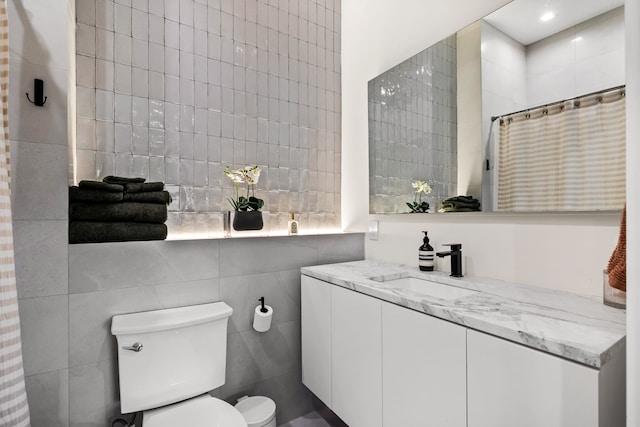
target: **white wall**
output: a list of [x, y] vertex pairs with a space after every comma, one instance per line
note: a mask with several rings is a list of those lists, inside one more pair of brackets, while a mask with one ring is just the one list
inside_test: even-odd
[[[366, 240], [366, 258], [417, 266], [417, 250], [421, 243], [421, 230], [428, 230], [431, 242], [436, 251], [449, 250], [441, 245], [447, 243], [463, 243], [463, 273], [468, 276], [488, 277], [520, 283], [592, 295], [602, 295], [602, 273], [617, 241], [619, 214], [549, 214], [545, 215], [523, 214], [463, 214], [413, 214], [373, 217], [379, 221], [379, 241]], [[437, 258], [435, 270], [450, 271], [450, 260]]]
[[[441, 2], [433, 1], [416, 2], [407, 0], [379, 0], [367, 2], [343, 0], [343, 55], [342, 59], [343, 107], [343, 227], [349, 230], [366, 230], [370, 218], [380, 220], [379, 241], [366, 241], [366, 258], [414, 264], [421, 230], [428, 229], [436, 245], [457, 241], [463, 244], [467, 273], [594, 295], [601, 294], [602, 272], [615, 245], [618, 231], [619, 214], [513, 215], [472, 215], [440, 216], [431, 214], [379, 216], [368, 216], [367, 111], [367, 81], [410, 56], [508, 2], [498, 0]], [[447, 268], [446, 260], [438, 265]]]

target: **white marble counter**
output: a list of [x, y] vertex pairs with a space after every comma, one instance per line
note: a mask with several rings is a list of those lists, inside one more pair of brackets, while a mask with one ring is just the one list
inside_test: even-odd
[[[442, 272], [422, 272], [416, 267], [370, 261], [357, 261], [345, 263], [305, 267], [301, 269], [302, 274], [312, 277], [461, 325], [596, 368], [604, 366], [614, 353], [625, 350], [626, 322], [626, 311], [605, 306], [600, 298], [488, 279], [471, 277], [453, 278]], [[451, 300], [439, 299], [411, 291], [392, 288], [383, 281], [403, 277], [415, 277], [480, 292]]]

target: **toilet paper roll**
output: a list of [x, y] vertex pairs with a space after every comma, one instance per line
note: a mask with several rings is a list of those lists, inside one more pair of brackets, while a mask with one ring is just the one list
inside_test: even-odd
[[261, 305], [258, 305], [255, 310], [254, 317], [253, 327], [256, 331], [261, 332], [265, 332], [270, 329], [273, 313], [272, 307], [265, 305], [267, 312], [261, 312]]

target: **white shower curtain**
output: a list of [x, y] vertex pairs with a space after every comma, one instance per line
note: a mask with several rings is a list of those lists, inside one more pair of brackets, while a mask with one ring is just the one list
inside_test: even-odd
[[0, 131], [0, 426], [21, 427], [30, 425], [29, 408], [26, 395], [22, 357], [20, 328], [15, 273], [10, 196], [10, 174], [8, 120], [9, 58], [8, 17], [6, 0], [0, 0], [0, 122], [4, 127]]
[[498, 211], [569, 211], [622, 209], [625, 199], [625, 107], [624, 88], [602, 94], [592, 95], [546, 107], [503, 117], [500, 125], [498, 187]]

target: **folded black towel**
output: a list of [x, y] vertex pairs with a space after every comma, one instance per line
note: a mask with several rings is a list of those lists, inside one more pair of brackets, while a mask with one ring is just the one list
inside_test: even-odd
[[69, 218], [73, 221], [123, 222], [138, 222], [162, 224], [167, 220], [167, 206], [162, 204], [128, 202], [118, 203], [99, 203], [71, 202], [69, 208]]
[[112, 184], [104, 182], [98, 181], [83, 180], [79, 182], [79, 188], [91, 190], [94, 190], [108, 192], [116, 192], [124, 193], [124, 186], [119, 184]]
[[104, 203], [109, 203], [122, 202], [124, 194], [121, 192], [117, 192], [103, 191], [85, 188], [80, 188], [76, 186], [69, 187], [69, 201], [80, 201]]
[[172, 201], [171, 195], [166, 191], [152, 191], [148, 192], [142, 192], [124, 193], [124, 201], [132, 202], [147, 203], [151, 203], [169, 205]]
[[439, 210], [439, 212], [469, 212], [480, 211], [480, 202], [472, 196], [467, 196], [461, 195], [453, 197], [447, 199], [442, 202], [442, 206]]
[[478, 201], [474, 202], [466, 202], [454, 201], [452, 202], [448, 201], [444, 201], [442, 204], [443, 207], [450, 207], [471, 208], [478, 208], [480, 207], [480, 203]]
[[113, 184], [119, 184], [123, 185], [129, 183], [144, 183], [145, 179], [144, 178], [136, 177], [132, 178], [115, 176], [108, 176], [103, 178], [103, 182]]
[[69, 243], [88, 243], [111, 242], [136, 241], [161, 240], [166, 239], [167, 233], [167, 228], [165, 224], [157, 224], [118, 222], [71, 222], [69, 225]]
[[481, 210], [479, 208], [475, 208], [455, 207], [443, 207], [438, 211], [442, 213], [453, 212], [476, 212]]
[[164, 191], [164, 182], [149, 182], [147, 183], [128, 183], [124, 184], [124, 192], [128, 193], [153, 192]]
[[458, 195], [460, 196], [451, 197], [445, 200], [443, 203], [450, 202], [473, 203], [479, 203], [478, 199], [473, 198], [475, 197], [470, 196]]

